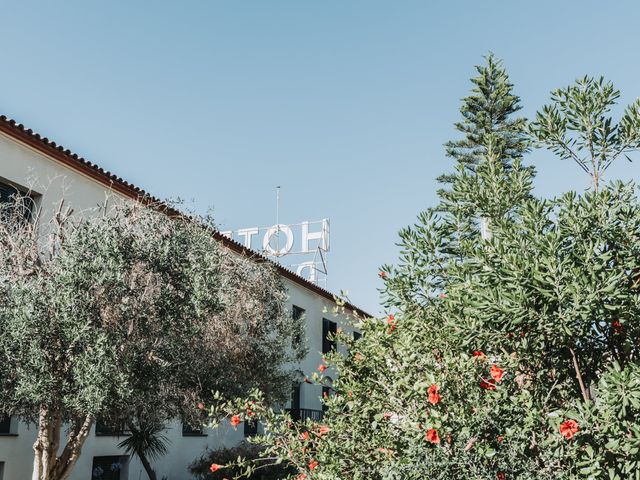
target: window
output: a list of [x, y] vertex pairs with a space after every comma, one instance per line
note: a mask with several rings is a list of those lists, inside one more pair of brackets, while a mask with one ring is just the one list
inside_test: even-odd
[[4, 478], [4, 462], [0, 462], [0, 480], [3, 480]]
[[97, 420], [96, 418], [95, 433], [96, 436], [127, 436], [131, 434], [131, 433], [126, 426], [126, 422], [122, 421], [115, 425], [108, 423], [105, 419], [99, 418]]
[[353, 338], [355, 342], [361, 338], [362, 338], [362, 334], [360, 332], [354, 331], [353, 334]]
[[244, 435], [245, 437], [249, 437], [257, 435], [258, 431], [258, 421], [254, 419], [252, 420], [248, 420], [244, 421]]
[[99, 456], [93, 458], [92, 473], [91, 480], [117, 480], [126, 479], [128, 476], [127, 468], [128, 460], [128, 456]]
[[[305, 314], [305, 309], [302, 308], [295, 305], [293, 305], [292, 308], [292, 317], [296, 322], [302, 319]], [[296, 345], [300, 344], [301, 340], [302, 340], [301, 337], [300, 333], [296, 333], [296, 334], [293, 339], [293, 344]]]
[[323, 401], [322, 406], [322, 411], [325, 412], [328, 410], [328, 406], [324, 403], [324, 399], [328, 399], [331, 394], [331, 387], [326, 386], [322, 386], [322, 397]]
[[13, 417], [8, 415], [0, 415], [0, 436], [13, 436], [17, 435], [17, 417]]
[[195, 428], [187, 424], [183, 423], [182, 426], [182, 436], [206, 436], [208, 435], [204, 432], [202, 428]]
[[291, 408], [292, 410], [296, 410], [300, 409], [301, 401], [301, 387], [300, 383], [294, 383], [292, 388], [291, 399]]
[[22, 192], [17, 188], [9, 184], [0, 182], [0, 203], [10, 203], [15, 202], [16, 196], [22, 197], [19, 215], [25, 221], [30, 221], [35, 205], [33, 198]]
[[323, 319], [322, 345], [322, 354], [328, 353], [336, 349], [336, 343], [334, 338], [330, 339], [330, 334], [333, 338], [337, 331], [337, 323], [327, 319]]
[[6, 415], [1, 418], [0, 419], [0, 434], [10, 434], [11, 432], [11, 417], [7, 415]]

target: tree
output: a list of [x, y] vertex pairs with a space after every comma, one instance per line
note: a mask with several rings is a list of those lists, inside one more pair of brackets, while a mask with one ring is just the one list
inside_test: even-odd
[[[388, 267], [383, 276], [393, 308], [385, 319], [362, 319], [358, 325], [365, 335], [357, 341], [339, 333], [337, 340], [347, 346], [347, 353], [327, 355], [326, 362], [340, 373], [333, 383], [333, 395], [323, 401], [328, 409], [322, 422], [297, 423], [268, 407], [258, 392], [254, 393], [252, 411], [263, 417], [269, 436], [255, 439], [266, 448], [262, 462], [287, 461], [297, 469], [297, 480], [354, 479], [614, 479], [638, 478], [640, 463], [640, 361], [640, 280], [640, 202], [634, 185], [617, 182], [581, 195], [571, 192], [549, 201], [523, 195], [496, 199], [491, 190], [505, 192], [514, 169], [507, 170], [491, 146], [493, 136], [488, 136], [485, 155], [464, 181], [470, 200], [491, 219], [491, 236], [460, 238], [455, 256], [447, 249], [453, 229], [441, 226], [456, 221], [454, 216], [429, 212], [404, 242], [399, 267]], [[213, 418], [230, 412], [243, 416], [246, 400], [237, 400], [210, 411]], [[323, 365], [313, 380], [323, 384]], [[596, 92], [590, 102], [603, 101]], [[248, 468], [257, 463], [240, 462]]]
[[[463, 119], [454, 125], [457, 131], [463, 135], [462, 139], [446, 142], [445, 147], [447, 156], [454, 158], [456, 162], [464, 171], [473, 172], [475, 168], [487, 154], [488, 136], [499, 139], [499, 148], [494, 144], [494, 152], [503, 163], [505, 168], [509, 168], [513, 160], [522, 158], [529, 149], [529, 141], [527, 133], [527, 122], [523, 117], [513, 118], [514, 114], [521, 110], [520, 98], [513, 93], [513, 86], [501, 61], [491, 53], [485, 57], [486, 63], [475, 67], [479, 75], [470, 80], [474, 84], [471, 95], [463, 99], [463, 103], [460, 109]], [[438, 178], [438, 182], [448, 185], [454, 183], [457, 174], [444, 174]]]
[[[284, 365], [298, 356], [293, 349], [282, 348], [301, 327], [292, 327], [283, 307], [285, 293], [276, 273], [267, 266], [224, 250], [201, 222], [139, 205], [119, 205], [105, 211], [84, 212], [83, 218], [73, 214], [63, 203], [50, 221], [45, 222], [36, 210], [33, 221], [23, 221], [22, 202], [2, 205], [0, 220], [0, 358], [0, 411], [37, 423], [38, 431], [35, 447], [33, 480], [68, 479], [96, 417], [120, 426], [124, 421], [143, 432], [174, 418], [191, 421], [199, 415], [198, 402], [207, 402], [214, 389], [236, 396], [254, 386], [270, 387], [269, 394], [278, 398], [290, 383]], [[66, 427], [66, 443], [61, 445], [61, 431]], [[151, 479], [155, 475], [141, 456]], [[248, 278], [253, 284], [241, 286]]]
[[626, 107], [619, 123], [615, 124], [609, 114], [612, 107], [617, 103], [620, 93], [610, 81], [605, 81], [603, 77], [597, 79], [585, 76], [575, 81], [574, 85], [554, 90], [551, 95], [552, 102], [537, 113], [536, 119], [531, 125], [531, 131], [540, 142], [564, 160], [572, 160], [586, 173], [590, 176], [594, 189], [598, 190], [602, 177], [613, 161], [622, 155], [631, 160], [627, 154], [640, 148], [640, 98]]

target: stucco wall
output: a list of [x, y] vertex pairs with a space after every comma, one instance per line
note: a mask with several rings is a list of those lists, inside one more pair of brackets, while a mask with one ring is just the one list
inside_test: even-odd
[[[42, 209], [43, 221], [50, 217], [62, 197], [78, 212], [98, 206], [114, 194], [97, 181], [83, 175], [0, 133], [0, 179], [24, 187], [30, 188], [39, 195], [38, 202]], [[171, 480], [188, 479], [187, 465], [209, 448], [231, 447], [243, 439], [242, 425], [237, 431], [226, 425], [214, 430], [206, 431], [206, 436], [183, 437], [181, 423], [175, 422], [168, 426], [166, 435], [170, 441], [168, 454], [154, 464], [159, 478], [165, 476]], [[305, 375], [310, 375], [316, 370], [322, 359], [322, 318], [335, 321], [347, 331], [351, 330], [342, 317], [333, 315], [334, 303], [294, 282], [284, 279], [289, 293], [289, 308], [294, 305], [305, 309], [306, 331], [309, 353], [297, 368]], [[16, 435], [0, 437], [0, 462], [4, 462], [4, 480], [21, 480], [30, 478], [33, 457], [32, 447], [36, 433], [35, 427], [18, 422]], [[85, 444], [81, 456], [71, 476], [71, 480], [90, 480], [93, 456], [122, 455], [116, 445], [121, 440], [114, 437], [96, 436], [93, 429]], [[321, 410], [321, 387], [302, 383], [300, 406], [307, 409]], [[147, 478], [138, 459], [130, 460], [125, 478], [135, 480]], [[336, 378], [330, 370], [324, 374]]]

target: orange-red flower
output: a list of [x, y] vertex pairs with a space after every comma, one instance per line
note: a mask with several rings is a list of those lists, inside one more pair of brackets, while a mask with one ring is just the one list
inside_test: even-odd
[[303, 441], [308, 441], [309, 439], [309, 433], [306, 431], [302, 433], [299, 438]]
[[392, 333], [394, 329], [395, 331], [396, 326], [395, 317], [393, 314], [389, 314], [391, 315], [388, 315], [387, 322], [388, 326], [387, 333]]
[[241, 423], [242, 423], [241, 419], [239, 415], [233, 415], [231, 418], [230, 422], [233, 427], [235, 428]]
[[321, 374], [322, 373], [328, 368], [326, 365], [322, 364], [320, 364], [318, 368], [318, 370]]
[[438, 404], [441, 400], [441, 396], [438, 392], [438, 387], [435, 383], [428, 388], [428, 402], [434, 405]]
[[314, 459], [312, 459], [308, 465], [309, 470], [313, 471], [314, 469], [318, 467], [319, 463]]
[[493, 379], [489, 380], [482, 379], [479, 384], [480, 387], [487, 390], [494, 390], [496, 389], [495, 382]]
[[572, 438], [579, 431], [579, 427], [576, 421], [571, 419], [561, 423], [559, 429], [561, 434], [564, 438], [568, 440]]
[[201, 410], [203, 410], [205, 407], [204, 403], [200, 402], [197, 403], [197, 408]]
[[222, 468], [223, 468], [223, 466], [218, 464], [215, 464], [215, 463], [210, 466], [210, 470], [211, 472], [215, 472]]
[[307, 479], [307, 475], [303, 473], [300, 473], [296, 478], [296, 480], [305, 480]]
[[492, 378], [496, 383], [500, 383], [503, 377], [505, 372], [500, 368], [495, 365], [492, 365], [490, 369], [490, 374]]
[[477, 350], [472, 353], [473, 357], [482, 359], [486, 358], [486, 355], [481, 351]]
[[320, 426], [317, 433], [317, 436], [320, 437], [325, 434], [331, 431], [330, 430], [328, 427], [324, 426]]
[[383, 279], [385, 279], [387, 275], [386, 272], [382, 271], [379, 272], [379, 277]]
[[447, 298], [447, 295], [445, 293], [441, 293], [437, 296], [441, 299]]
[[498, 472], [496, 476], [497, 480], [506, 480], [506, 477], [504, 473], [502, 472]]
[[435, 444], [439, 444], [440, 443], [440, 439], [437, 430], [436, 430], [432, 428], [428, 430], [427, 430], [425, 435], [425, 439], [431, 443]]

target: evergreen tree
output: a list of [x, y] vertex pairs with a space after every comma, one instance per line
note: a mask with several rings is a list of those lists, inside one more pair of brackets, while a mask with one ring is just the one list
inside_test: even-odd
[[[521, 117], [513, 118], [513, 115], [521, 109], [519, 97], [513, 93], [513, 86], [501, 61], [491, 53], [485, 57], [487, 64], [475, 66], [479, 76], [470, 79], [474, 85], [471, 95], [463, 99], [463, 104], [460, 110], [463, 120], [455, 124], [455, 129], [462, 133], [463, 138], [445, 143], [446, 155], [453, 158], [466, 170], [473, 171], [478, 164], [487, 154], [488, 136], [495, 136], [499, 141], [494, 143], [497, 156], [503, 161], [505, 168], [509, 168], [511, 161], [522, 157], [529, 147], [529, 142], [526, 132], [526, 119]], [[441, 175], [437, 180], [444, 184], [452, 184], [458, 173]]]

